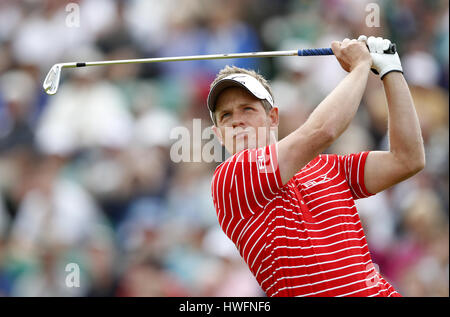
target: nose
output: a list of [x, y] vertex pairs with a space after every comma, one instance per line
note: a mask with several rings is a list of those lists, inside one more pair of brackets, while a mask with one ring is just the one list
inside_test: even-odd
[[234, 114], [233, 113], [231, 124], [233, 128], [239, 127], [243, 127], [245, 125], [244, 122], [244, 121], [241, 116]]

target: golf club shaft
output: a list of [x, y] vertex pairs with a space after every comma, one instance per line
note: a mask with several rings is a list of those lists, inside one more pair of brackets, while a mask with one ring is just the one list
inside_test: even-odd
[[147, 63], [179, 61], [207, 60], [216, 59], [246, 58], [267, 57], [290, 56], [308, 56], [329, 55], [333, 55], [331, 48], [324, 48], [320, 49], [308, 49], [300, 50], [278, 51], [244, 53], [222, 54], [203, 55], [183, 56], [173, 57], [151, 58], [138, 59], [118, 60], [103, 61], [83, 62], [61, 63], [62, 68], [69, 68], [91, 66], [111, 65], [122, 64]]

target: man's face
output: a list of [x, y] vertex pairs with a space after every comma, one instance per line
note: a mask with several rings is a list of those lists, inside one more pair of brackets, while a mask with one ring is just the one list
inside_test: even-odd
[[263, 106], [262, 102], [243, 88], [239, 87], [231, 87], [224, 90], [217, 99], [215, 113], [217, 125], [213, 129], [216, 135], [229, 153], [233, 154], [244, 149], [261, 147], [270, 144], [274, 140], [270, 133], [270, 128], [276, 128], [278, 124], [278, 108], [273, 108], [267, 113]]

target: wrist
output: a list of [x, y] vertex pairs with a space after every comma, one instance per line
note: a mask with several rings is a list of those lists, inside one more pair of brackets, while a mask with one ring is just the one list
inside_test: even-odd
[[403, 72], [399, 70], [392, 70], [390, 71], [385, 73], [381, 78], [382, 81], [385, 82], [393, 80], [397, 80], [400, 78], [404, 78], [403, 76]]
[[365, 60], [361, 61], [357, 64], [355, 66], [352, 70], [359, 69], [364, 70], [365, 68], [368, 72], [370, 70], [372, 62], [371, 60]]
[[401, 67], [397, 68], [393, 68], [383, 72], [380, 75], [380, 79], [383, 80], [387, 77], [394, 77], [389, 75], [397, 74], [393, 76], [403, 75], [403, 71]]

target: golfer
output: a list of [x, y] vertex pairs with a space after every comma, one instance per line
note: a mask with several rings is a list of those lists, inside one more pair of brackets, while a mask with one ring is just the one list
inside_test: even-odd
[[[256, 72], [235, 67], [225, 67], [212, 83], [207, 103], [214, 123], [213, 129], [217, 137], [232, 156], [216, 168], [212, 181], [212, 196], [219, 223], [224, 232], [234, 243], [259, 284], [268, 296], [402, 296], [377, 271], [374, 267], [354, 200], [368, 197], [386, 189], [412, 176], [424, 168], [425, 162], [423, 142], [418, 119], [407, 83], [404, 78], [398, 54], [383, 54], [390, 44], [388, 39], [361, 36], [357, 39], [332, 42], [331, 47], [339, 63], [348, 74], [316, 108], [305, 122], [289, 135], [278, 141], [273, 133], [279, 123], [278, 109], [267, 81]], [[356, 113], [364, 92], [371, 69], [379, 75], [384, 87], [388, 108], [389, 151], [367, 151], [348, 155], [322, 154], [346, 129]]]

